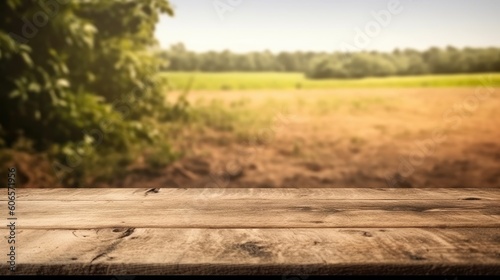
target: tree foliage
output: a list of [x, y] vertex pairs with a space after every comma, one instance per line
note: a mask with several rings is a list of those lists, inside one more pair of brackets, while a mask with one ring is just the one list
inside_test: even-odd
[[161, 69], [169, 71], [193, 71], [216, 72], [239, 71], [292, 71], [296, 72], [306, 69], [303, 67], [312, 57], [313, 53], [309, 52], [284, 52], [276, 55], [269, 51], [255, 52], [240, 54], [225, 50], [220, 52], [212, 51], [197, 53], [189, 50], [181, 43], [172, 45], [169, 49], [160, 52], [158, 58], [169, 63]]
[[460, 49], [449, 47], [443, 49], [437, 48], [431, 48], [425, 51], [419, 51], [411, 49], [397, 50], [388, 53], [372, 51], [350, 53], [336, 52], [332, 53], [316, 52], [288, 52], [272, 53], [268, 51], [237, 54], [229, 51], [196, 53], [187, 49], [183, 44], [177, 44], [160, 53], [159, 57], [163, 60], [170, 61], [169, 65], [162, 69], [168, 71], [196, 71], [214, 72], [237, 71], [270, 71], [303, 72], [309, 77], [314, 79], [379, 77], [395, 75], [413, 75], [494, 72], [500, 71], [500, 48], [466, 48]]
[[42, 151], [56, 147], [67, 155], [76, 154], [83, 155], [84, 151], [108, 148], [125, 152], [132, 144], [147, 140], [154, 140], [154, 130], [147, 126], [148, 122], [162, 114], [164, 102], [161, 85], [154, 75], [162, 66], [152, 51], [158, 46], [153, 34], [161, 13], [173, 14], [167, 0], [145, 0], [139, 1], [117, 0], [110, 1], [88, 0], [73, 1], [63, 0], [7, 0], [0, 2], [0, 87], [0, 110], [2, 114], [0, 121], [0, 134], [4, 146], [12, 146], [19, 138], [26, 138], [32, 141], [36, 150]]

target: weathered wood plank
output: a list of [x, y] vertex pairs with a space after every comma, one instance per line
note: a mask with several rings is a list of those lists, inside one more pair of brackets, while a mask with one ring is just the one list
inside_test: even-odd
[[[385, 188], [381, 189], [345, 188], [292, 189], [288, 188], [252, 189], [233, 188], [229, 189], [181, 189], [175, 188], [141, 189], [130, 188], [118, 189], [103, 189], [87, 188], [85, 189], [18, 189], [18, 200], [22, 201], [31, 200], [61, 200], [82, 201], [107, 200], [122, 201], [181, 199], [259, 199], [264, 200], [289, 199], [344, 200], [348, 199], [363, 200], [381, 199], [388, 200], [472, 200], [476, 199], [485, 200], [500, 200], [500, 189], [457, 189], [453, 188], [423, 189], [403, 189]], [[7, 200], [3, 195], [0, 200]]]
[[[17, 207], [18, 273], [39, 274], [239, 274], [316, 274], [320, 273], [341, 274], [405, 273], [464, 274], [500, 274], [500, 190], [494, 189], [217, 189], [19, 189]], [[6, 263], [1, 263], [0, 274], [8, 273]], [[6, 207], [5, 196], [0, 203], [0, 207]], [[7, 235], [6, 229], [0, 229], [0, 234]]]
[[[403, 229], [381, 228], [331, 229], [195, 229], [107, 228], [98, 230], [21, 230], [18, 234], [18, 269], [16, 273], [23, 274], [229, 274], [316, 274], [320, 273], [337, 274], [405, 273], [460, 274], [500, 274], [500, 228], [480, 229], [429, 229], [409, 228]], [[0, 274], [8, 274], [6, 264], [2, 262], [0, 266]], [[6, 235], [6, 229], [1, 229], [2, 235]]]
[[234, 200], [214, 199], [182, 200], [168, 199], [170, 200], [137, 201], [19, 201], [17, 205], [17, 215], [22, 221], [18, 226], [22, 228], [58, 228], [75, 229], [121, 227], [150, 228], [310, 228], [390, 227], [500, 227], [500, 209], [498, 201], [476, 200], [402, 200], [341, 200], [281, 199], [271, 200], [249, 199]]

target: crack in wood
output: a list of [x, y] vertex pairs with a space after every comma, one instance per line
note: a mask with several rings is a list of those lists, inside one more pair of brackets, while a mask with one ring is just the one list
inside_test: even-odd
[[393, 211], [400, 212], [398, 211], [417, 212], [424, 212], [432, 210], [432, 208], [421, 206], [416, 206], [398, 205], [400, 206], [388, 207], [385, 209], [388, 211]]
[[[107, 255], [107, 252], [104, 252], [99, 254], [91, 260], [90, 264], [91, 264], [96, 260], [103, 257], [103, 256]], [[112, 247], [111, 245], [108, 249], [105, 250], [111, 250], [111, 246]]]
[[331, 214], [339, 213], [344, 211], [336, 208], [328, 207], [319, 207], [301, 206], [295, 206], [287, 208], [293, 211], [313, 212], [325, 212]]
[[[95, 261], [102, 258], [110, 253], [115, 250], [118, 245], [122, 242], [123, 242], [124, 238], [129, 236], [133, 234], [135, 230], [135, 228], [129, 228], [119, 236], [118, 235], [117, 240], [114, 241], [106, 248], [93, 258], [90, 263], [91, 264]], [[119, 232], [119, 229], [114, 229], [113, 232]]]
[[118, 238], [122, 239], [120, 238], [124, 238], [133, 234], [135, 230], [135, 228], [129, 228]]
[[152, 189], [148, 189], [145, 193], [145, 197], [146, 196], [151, 193], [159, 193], [160, 189], [161, 188], [150, 188]]

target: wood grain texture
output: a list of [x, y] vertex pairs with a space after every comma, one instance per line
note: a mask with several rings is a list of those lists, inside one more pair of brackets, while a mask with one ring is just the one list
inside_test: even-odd
[[[202, 189], [157, 188], [141, 189], [132, 188], [114, 189], [104, 189], [88, 188], [86, 189], [19, 189], [17, 199], [21, 201], [30, 200], [36, 200], [45, 201], [49, 200], [90, 201], [100, 200], [127, 201], [143, 201], [172, 199], [176, 200], [183, 199], [191, 200], [196, 199], [257, 199], [261, 200], [306, 199], [329, 200], [370, 200], [374, 199], [397, 200], [500, 200], [500, 189], [445, 189], [441, 188], [433, 189], [418, 189], [410, 188], [398, 189], [384, 188], [380, 189], [362, 188], [342, 188], [338, 189], [324, 188], [305, 189], [287, 188], [264, 188], [258, 189], [248, 188]], [[0, 200], [7, 200], [3, 195]]]
[[[285, 276], [303, 274], [500, 274], [500, 190], [484, 189], [202, 189], [20, 189], [16, 206], [17, 226], [17, 274], [106, 274], [111, 275], [134, 274], [281, 274]], [[0, 265], [0, 274], [10, 274], [3, 261]], [[5, 195], [0, 201], [0, 208], [8, 209]], [[8, 242], [2, 242], [1, 249], [7, 253]], [[8, 232], [5, 227], [0, 232], [6, 239]]]
[[[480, 229], [420, 229], [416, 228], [396, 229], [388, 228], [324, 229], [155, 229], [109, 228], [93, 230], [21, 230], [18, 239], [20, 244], [18, 274], [124, 274], [237, 274], [243, 273], [258, 274], [281, 274], [286, 275], [299, 274], [391, 273], [476, 274], [500, 274], [500, 228]], [[6, 267], [4, 263], [0, 267], [1, 273], [6, 273]]]
[[76, 229], [122, 227], [145, 228], [287, 228], [307, 228], [402, 227], [500, 227], [500, 209], [498, 201], [420, 200], [330, 200], [260, 200], [250, 199], [242, 200], [221, 200], [217, 199], [197, 200], [172, 200], [135, 201], [19, 201], [17, 213], [24, 221], [18, 226], [23, 229], [32, 228], [53, 228]]

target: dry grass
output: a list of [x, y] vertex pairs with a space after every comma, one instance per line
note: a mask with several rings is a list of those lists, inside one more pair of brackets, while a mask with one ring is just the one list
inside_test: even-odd
[[[496, 116], [500, 101], [497, 89], [480, 88], [478, 93], [475, 88], [456, 88], [452, 89], [361, 89], [288, 91], [194, 92], [189, 96], [195, 114], [200, 115], [187, 126], [177, 126], [174, 142], [177, 148], [186, 151], [186, 158], [173, 166], [166, 168], [164, 176], [153, 181], [157, 186], [206, 187], [450, 187], [500, 187], [500, 121]], [[132, 185], [141, 183], [142, 179], [126, 183]], [[444, 139], [435, 143], [436, 135]]]
[[[171, 165], [154, 168], [139, 164], [125, 172], [123, 176], [113, 181], [90, 187], [340, 187], [500, 187], [500, 121], [497, 112], [500, 107], [500, 88], [434, 88], [401, 89], [276, 90], [242, 91], [194, 91], [188, 96], [191, 104], [190, 118], [185, 122], [166, 123], [165, 140], [172, 142], [176, 151], [180, 151], [185, 155], [181, 160]], [[52, 174], [51, 163], [41, 164], [39, 159], [24, 159], [19, 169], [20, 179], [29, 187], [53, 187], [56, 181], [36, 174]], [[436, 135], [444, 139], [435, 144]], [[155, 159], [163, 162], [159, 153]], [[22, 159], [20, 154], [13, 158]]]

